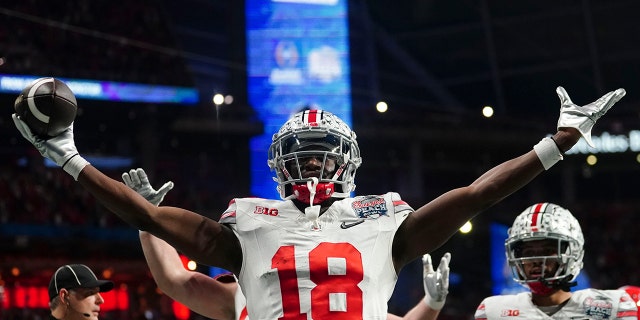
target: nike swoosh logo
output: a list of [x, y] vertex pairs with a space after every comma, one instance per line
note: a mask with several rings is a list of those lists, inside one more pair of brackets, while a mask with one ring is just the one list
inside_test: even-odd
[[360, 224], [364, 222], [366, 220], [362, 219], [364, 220], [360, 220], [352, 223], [341, 222], [343, 223], [339, 226], [343, 229], [351, 228], [352, 227]]

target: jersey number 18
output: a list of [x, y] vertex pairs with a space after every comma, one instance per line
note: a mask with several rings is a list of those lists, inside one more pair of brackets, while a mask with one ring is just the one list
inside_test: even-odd
[[[361, 254], [354, 246], [348, 243], [333, 243], [323, 242], [308, 253], [310, 280], [316, 285], [311, 291], [311, 311], [313, 319], [330, 319], [337, 317], [344, 319], [361, 319], [363, 310], [362, 297], [362, 292], [358, 285], [363, 279], [363, 268]], [[272, 258], [272, 267], [278, 270], [282, 299], [283, 317], [278, 319], [286, 319], [307, 320], [307, 315], [300, 312], [300, 298], [295, 257], [294, 246], [281, 246]]]

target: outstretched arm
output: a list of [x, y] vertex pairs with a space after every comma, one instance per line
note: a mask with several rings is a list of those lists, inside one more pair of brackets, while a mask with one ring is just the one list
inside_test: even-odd
[[550, 138], [545, 138], [534, 146], [532, 150], [523, 155], [505, 162], [489, 170], [468, 186], [452, 190], [440, 196], [418, 209], [403, 222], [396, 234], [393, 247], [394, 262], [398, 270], [409, 261], [442, 245], [461, 226], [482, 211], [492, 206], [527, 184], [539, 174], [563, 158], [562, 153], [572, 148], [583, 135], [589, 144], [591, 128], [600, 117], [625, 95], [624, 89], [613, 90], [592, 103], [581, 107], [574, 104], [562, 87], [558, 87], [557, 92], [561, 102], [560, 117], [558, 121], [558, 131]]
[[156, 207], [123, 184], [108, 177], [91, 165], [87, 165], [79, 175], [78, 181], [106, 207], [128, 223], [140, 230], [147, 231], [170, 243], [174, 247], [200, 263], [220, 267], [238, 273], [241, 260], [237, 253], [241, 251], [238, 241], [231, 230], [206, 217], [184, 209], [173, 207]]
[[139, 230], [145, 230], [165, 240], [179, 250], [201, 263], [220, 267], [235, 272], [239, 272], [242, 258], [239, 242], [231, 230], [210, 219], [193, 212], [184, 209], [172, 207], [156, 207], [122, 183], [110, 178], [91, 165], [78, 154], [73, 137], [73, 123], [60, 135], [45, 140], [33, 134], [26, 124], [17, 115], [13, 114], [14, 123], [24, 138], [35, 146], [42, 155], [50, 159], [72, 176], [92, 194], [99, 202], [128, 223]]

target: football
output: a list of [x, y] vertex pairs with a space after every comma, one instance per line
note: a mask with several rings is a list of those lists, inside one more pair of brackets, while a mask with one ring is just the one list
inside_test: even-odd
[[62, 81], [51, 77], [39, 78], [26, 87], [22, 91], [15, 101], [14, 108], [17, 114], [29, 127], [34, 134], [44, 138], [48, 138], [56, 136], [63, 132], [75, 119], [77, 112], [77, 102], [74, 94], [68, 86]]

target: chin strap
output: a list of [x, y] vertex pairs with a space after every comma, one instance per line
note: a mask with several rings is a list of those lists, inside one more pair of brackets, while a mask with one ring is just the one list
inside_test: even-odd
[[545, 296], [549, 295], [558, 289], [562, 290], [566, 292], [570, 292], [570, 288], [577, 285], [577, 281], [569, 281], [574, 275], [567, 275], [565, 278], [553, 281], [548, 281], [541, 277], [539, 278], [537, 282], [533, 282], [528, 284], [529, 287], [534, 294]]
[[527, 284], [532, 293], [536, 295], [544, 296], [548, 296], [553, 293], [555, 289], [546, 285], [546, 284], [542, 282], [536, 281], [537, 282], [532, 282]]
[[560, 289], [564, 291], [569, 292], [571, 287], [577, 286], [577, 281], [570, 281], [570, 279], [574, 276], [570, 274], [565, 277], [556, 281], [553, 282], [549, 282], [544, 279], [540, 279], [541, 283], [545, 285], [553, 288]]

